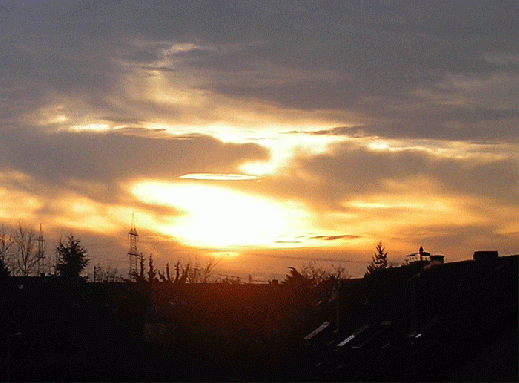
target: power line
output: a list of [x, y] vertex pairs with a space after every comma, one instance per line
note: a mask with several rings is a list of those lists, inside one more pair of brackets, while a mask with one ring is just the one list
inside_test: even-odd
[[85, 244], [84, 246], [88, 249], [102, 249], [110, 247], [121, 246], [119, 243], [113, 241], [111, 242], [99, 243], [95, 243]]
[[364, 261], [354, 260], [348, 259], [344, 259], [322, 258], [318, 258], [298, 256], [282, 255], [261, 254], [253, 253], [248, 253], [247, 255], [257, 256], [261, 257], [270, 258], [289, 259], [298, 260], [312, 261], [329, 262], [340, 262], [365, 264], [370, 262]]

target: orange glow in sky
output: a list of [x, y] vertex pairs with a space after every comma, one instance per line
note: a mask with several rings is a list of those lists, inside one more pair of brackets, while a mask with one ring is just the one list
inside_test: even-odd
[[131, 187], [131, 193], [141, 201], [150, 204], [166, 205], [178, 209], [179, 213], [177, 217], [169, 219], [169, 223], [165, 225], [159, 225], [155, 229], [163, 234], [171, 236], [190, 246], [215, 248], [273, 246], [278, 238], [300, 231], [307, 232], [311, 223], [311, 216], [299, 205], [295, 203], [283, 203], [262, 197], [236, 192], [225, 188], [195, 184], [177, 184], [157, 182], [141, 182]]
[[[281, 1], [252, 6], [247, 2], [169, 2], [87, 2], [16, 2], [0, 9], [3, 59], [0, 63], [0, 226], [12, 229], [21, 221], [35, 228], [42, 224], [49, 243], [64, 235], [86, 236], [93, 245], [92, 265], [101, 259], [127, 269], [127, 236], [133, 212], [139, 234], [139, 250], [167, 263], [210, 254], [233, 254], [232, 259], [243, 258], [243, 268], [270, 270], [273, 258], [248, 259], [245, 254], [281, 251], [309, 260], [321, 250], [319, 257], [353, 258], [367, 266], [377, 243], [381, 240], [395, 263], [419, 248], [445, 254], [447, 261], [470, 258], [475, 250], [498, 250], [502, 255], [519, 252], [519, 97], [519, 71], [516, 40], [508, 38], [511, 13], [500, 7], [464, 7], [444, 2], [410, 4], [359, 2], [320, 2], [318, 7], [304, 1], [294, 8]], [[119, 247], [107, 248], [99, 243], [109, 239]]]

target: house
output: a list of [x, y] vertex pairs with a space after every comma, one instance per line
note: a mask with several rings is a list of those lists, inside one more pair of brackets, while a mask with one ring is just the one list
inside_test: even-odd
[[434, 254], [436, 255], [431, 255], [430, 253], [423, 250], [423, 247], [420, 247], [419, 252], [410, 254], [405, 258], [405, 264], [417, 263], [422, 262], [424, 266], [432, 263], [439, 263], [443, 264], [445, 259], [444, 255]]

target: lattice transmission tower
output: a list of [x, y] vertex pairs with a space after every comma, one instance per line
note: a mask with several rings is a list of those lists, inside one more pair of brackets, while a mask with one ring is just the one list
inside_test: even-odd
[[42, 224], [40, 224], [40, 228], [39, 235], [37, 239], [38, 248], [37, 253], [37, 269], [38, 275], [45, 275], [45, 260], [44, 245], [45, 241], [44, 240], [42, 228]]
[[131, 280], [136, 281], [138, 273], [137, 267], [139, 256], [137, 248], [138, 234], [135, 225], [134, 218], [134, 214], [132, 213], [131, 227], [129, 233], [128, 232], [129, 244], [128, 256], [129, 258], [129, 276]]

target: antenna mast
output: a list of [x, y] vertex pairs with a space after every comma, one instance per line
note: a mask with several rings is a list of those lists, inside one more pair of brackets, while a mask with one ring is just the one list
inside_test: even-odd
[[44, 245], [44, 241], [45, 243], [43, 236], [42, 225], [40, 222], [40, 228], [39, 235], [37, 241], [38, 245], [37, 256], [37, 263], [38, 275], [44, 275], [45, 273], [45, 262]]
[[132, 281], [135, 281], [137, 278], [137, 266], [139, 255], [137, 249], [137, 242], [138, 236], [134, 220], [134, 213], [132, 213], [131, 227], [129, 233], [128, 232], [129, 244], [128, 256], [129, 258], [129, 276]]

